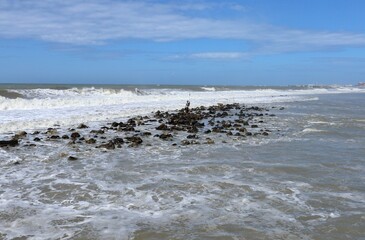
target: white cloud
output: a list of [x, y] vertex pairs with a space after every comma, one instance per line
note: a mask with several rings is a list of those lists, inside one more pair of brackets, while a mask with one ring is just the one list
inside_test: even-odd
[[248, 55], [250, 54], [243, 52], [199, 52], [201, 53], [183, 54], [179, 54], [173, 55], [168, 57], [168, 60], [172, 60], [197, 59], [216, 60], [229, 60], [242, 59], [250, 56]]
[[[149, 1], [130, 1], [92, 0], [88, 1], [80, 0], [0, 0], [0, 38], [30, 38], [50, 42], [77, 45], [83, 45], [106, 44], [110, 41], [129, 39], [143, 39], [155, 41], [172, 41], [204, 38], [213, 39], [236, 39], [251, 43], [256, 47], [251, 54], [270, 54], [283, 52], [321, 50], [331, 48], [365, 45], [365, 34], [360, 34], [341, 32], [310, 31], [281, 28], [269, 25], [265, 25], [234, 19], [224, 19], [220, 20], [196, 15], [189, 14], [189, 10], [199, 11], [203, 12], [215, 7], [214, 4], [189, 2], [185, 4], [168, 2], [164, 4]], [[242, 57], [248, 53], [196, 53], [194, 58], [226, 58], [230, 59]], [[227, 9], [243, 10], [244, 6], [234, 5], [226, 5]]]

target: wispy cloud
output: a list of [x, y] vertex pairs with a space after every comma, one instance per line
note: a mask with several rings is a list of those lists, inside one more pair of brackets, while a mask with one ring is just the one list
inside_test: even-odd
[[[211, 39], [237, 39], [250, 43], [255, 47], [250, 54], [269, 54], [298, 51], [308, 51], [359, 46], [365, 46], [365, 34], [359, 33], [297, 30], [278, 27], [270, 25], [266, 25], [234, 19], [214, 19], [198, 14], [194, 15], [187, 13], [191, 10], [200, 11], [209, 11], [217, 6], [204, 2], [198, 3], [190, 2], [186, 3], [170, 2], [164, 4], [148, 1], [131, 1], [91, 0], [86, 2], [82, 0], [1, 0], [0, 5], [0, 38], [30, 38], [55, 43], [78, 45], [85, 45], [106, 44], [110, 41], [115, 41], [127, 39], [142, 39], [154, 41], [172, 41], [204, 38]], [[212, 53], [197, 53], [190, 56], [192, 58], [223, 58], [230, 59], [246, 57], [247, 53]], [[231, 11], [244, 11], [244, 6], [231, 4], [224, 6]]]
[[243, 52], [199, 52], [201, 53], [183, 54], [178, 54], [172, 55], [168, 57], [168, 60], [182, 60], [189, 59], [193, 60], [195, 59], [200, 60], [198, 59], [215, 60], [233, 60], [246, 58], [250, 56], [250, 54]]

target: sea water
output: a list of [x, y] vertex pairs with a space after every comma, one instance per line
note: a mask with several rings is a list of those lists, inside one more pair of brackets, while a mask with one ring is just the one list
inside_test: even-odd
[[[81, 146], [71, 147], [58, 141], [44, 141], [35, 146], [23, 146], [12, 148], [0, 148], [0, 239], [250, 239], [365, 239], [365, 89], [350, 87], [285, 87], [281, 88], [241, 87], [147, 86], [65, 86], [3, 85], [0, 94], [0, 140], [8, 139], [19, 131], [44, 131], [51, 126], [62, 132], [83, 122], [92, 127], [102, 126], [112, 121], [123, 120], [138, 115], [148, 115], [157, 110], [172, 110], [184, 107], [187, 100], [194, 106], [239, 102], [243, 104], [268, 108], [274, 115], [263, 122], [264, 126], [272, 131], [268, 137], [229, 138], [221, 134], [214, 135], [217, 143], [209, 145], [172, 146], [172, 142], [147, 138], [141, 147], [109, 150]], [[67, 161], [69, 154], [79, 157], [77, 161]]]

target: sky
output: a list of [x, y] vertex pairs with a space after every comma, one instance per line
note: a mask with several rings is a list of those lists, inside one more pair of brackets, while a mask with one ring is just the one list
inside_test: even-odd
[[102, 0], [0, 0], [0, 83], [131, 84], [244, 85], [356, 84], [365, 80], [365, 1], [361, 0], [244, 0], [208, 1], [146, 0], [140, 1]]

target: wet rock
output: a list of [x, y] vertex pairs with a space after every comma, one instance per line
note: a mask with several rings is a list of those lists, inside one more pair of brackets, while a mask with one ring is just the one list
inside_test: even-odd
[[9, 147], [7, 146], [11, 147], [14, 147], [18, 145], [19, 145], [19, 141], [16, 139], [12, 139], [14, 140], [4, 141], [0, 141], [0, 147]]
[[85, 143], [90, 144], [95, 144], [96, 142], [97, 141], [93, 138], [89, 138], [91, 139], [87, 139], [85, 142]]
[[258, 125], [253, 124], [252, 126], [251, 124], [251, 128], [258, 128]]
[[40, 134], [40, 131], [35, 131], [35, 133], [34, 131], [32, 135], [36, 135]]
[[169, 140], [173, 138], [172, 134], [168, 133], [164, 133], [160, 135], [159, 138], [165, 140]]
[[102, 144], [97, 147], [98, 148], [103, 148], [111, 150], [115, 149], [115, 145], [113, 141], [109, 141], [108, 143]]
[[129, 142], [133, 143], [134, 145], [138, 145], [142, 143], [143, 141], [140, 137], [136, 136], [131, 136], [133, 137], [126, 137], [125, 139]]
[[246, 133], [247, 131], [247, 129], [243, 127], [238, 129], [237, 130], [242, 133]]
[[141, 136], [150, 136], [153, 134], [150, 132], [143, 132], [142, 131]]
[[123, 144], [124, 142], [123, 138], [114, 138], [113, 141], [115, 144]]
[[170, 130], [170, 128], [165, 124], [163, 123], [157, 127], [156, 126], [156, 130], [164, 130], [162, 131]]
[[41, 139], [37, 137], [32, 140], [38, 142], [41, 141]]
[[118, 131], [135, 131], [135, 128], [132, 126], [128, 126], [120, 128], [119, 127]]
[[60, 139], [60, 136], [56, 135], [51, 135], [53, 136], [49, 137], [49, 139], [56, 140], [56, 139]]
[[119, 125], [119, 123], [115, 122], [114, 121], [111, 125], [113, 126], [111, 127], [118, 127]]
[[198, 139], [199, 137], [198, 136], [194, 134], [195, 135], [189, 135], [188, 134], [187, 139]]
[[70, 161], [74, 161], [78, 159], [78, 158], [73, 156], [69, 156], [68, 159]]
[[206, 138], [205, 144], [215, 144], [214, 140], [213, 140], [210, 138]]
[[206, 134], [210, 134], [212, 131], [209, 129], [204, 132]]
[[278, 110], [284, 110], [286, 108], [282, 107]]
[[71, 138], [67, 135], [64, 135], [60, 138], [64, 139], [68, 139]]
[[181, 143], [181, 145], [185, 146], [190, 145], [190, 141], [188, 140], [182, 140]]
[[26, 137], [27, 136], [27, 132], [23, 131], [19, 132], [18, 133], [14, 135], [12, 139], [14, 140], [18, 140]]
[[265, 132], [262, 133], [262, 135], [267, 136], [269, 135], [269, 133], [265, 131]]
[[57, 134], [57, 129], [52, 128], [48, 128], [46, 132], [47, 135], [53, 135]]
[[71, 138], [74, 139], [79, 138], [81, 136], [78, 132], [74, 132], [71, 134]]
[[76, 128], [81, 129], [90, 128], [88, 126], [83, 123], [82, 123]]
[[102, 130], [93, 130], [91, 131], [90, 132], [90, 133], [95, 134], [102, 134], [106, 133]]

